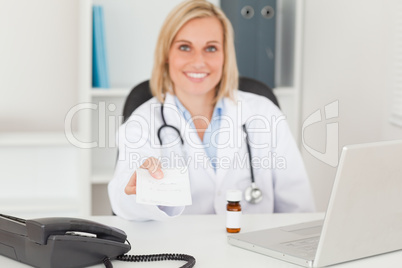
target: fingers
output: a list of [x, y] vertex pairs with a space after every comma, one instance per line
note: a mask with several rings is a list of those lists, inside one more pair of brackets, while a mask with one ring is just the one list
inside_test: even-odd
[[134, 172], [125, 188], [125, 190], [124, 190], [127, 195], [136, 194], [136, 178], [137, 180], [136, 172]]
[[[162, 179], [163, 177], [163, 173], [159, 162], [156, 158], [152, 157], [151, 157], [147, 159], [146, 159], [142, 165], [141, 164], [140, 168], [147, 169], [153, 178], [157, 179]], [[134, 172], [126, 186], [124, 190], [127, 195], [137, 194], [136, 193], [137, 172]]]
[[163, 173], [161, 169], [160, 163], [157, 158], [151, 157], [147, 159], [146, 159], [142, 165], [141, 164], [141, 168], [147, 169], [151, 175], [153, 177], [156, 179], [162, 179], [163, 177]]

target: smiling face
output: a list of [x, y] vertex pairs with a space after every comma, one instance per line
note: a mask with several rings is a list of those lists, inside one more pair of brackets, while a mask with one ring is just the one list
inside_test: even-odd
[[224, 60], [223, 41], [223, 29], [219, 20], [214, 17], [209, 17], [205, 18], [199, 18], [193, 19], [186, 23], [178, 32], [174, 39], [171, 47], [169, 51], [168, 61], [169, 67], [169, 73], [174, 86], [175, 93], [181, 101], [188, 100], [195, 96], [200, 97], [214, 98], [216, 93], [215, 88], [221, 79]]

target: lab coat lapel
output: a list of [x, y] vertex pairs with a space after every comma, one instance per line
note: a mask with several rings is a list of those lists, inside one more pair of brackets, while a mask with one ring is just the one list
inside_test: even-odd
[[[180, 138], [184, 138], [184, 118], [182, 117], [175, 104], [173, 95], [167, 94], [165, 100], [163, 104], [163, 116], [161, 109], [156, 109], [156, 116], [159, 120], [156, 120], [155, 128], [155, 132], [158, 137], [162, 140], [163, 146], [161, 146], [161, 156], [163, 157], [162, 162], [168, 164], [169, 167], [178, 167], [186, 164], [188, 155], [185, 146], [182, 146]], [[164, 117], [166, 125], [163, 127], [163, 121], [162, 117]], [[178, 130], [180, 134], [180, 137], [177, 132], [174, 128]]]
[[[218, 161], [222, 161], [222, 165], [218, 164], [216, 173], [219, 180], [222, 180], [226, 175], [228, 171], [232, 168], [234, 159], [236, 154], [239, 153], [244, 137], [242, 129], [242, 123], [243, 119], [242, 116], [241, 103], [236, 98], [236, 101], [225, 99], [225, 112], [221, 119], [220, 134], [219, 132], [218, 141], [219, 147], [217, 153]], [[230, 167], [224, 163], [230, 162]]]
[[168, 93], [166, 93], [166, 95], [164, 103], [164, 114], [167, 126], [168, 125], [170, 125], [176, 127], [179, 131], [180, 129], [181, 136], [184, 137], [184, 133], [186, 124], [185, 120], [178, 109], [175, 102], [174, 97], [174, 96]]

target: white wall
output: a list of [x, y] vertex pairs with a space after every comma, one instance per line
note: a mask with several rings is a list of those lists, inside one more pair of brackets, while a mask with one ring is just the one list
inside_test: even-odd
[[[390, 27], [393, 23], [393, 11], [397, 4], [397, 0], [357, 0], [353, 1], [343, 0], [307, 0], [305, 4], [305, 22], [303, 64], [303, 75], [302, 122], [317, 110], [322, 109], [323, 121], [305, 128], [305, 145], [325, 154], [326, 138], [326, 123], [338, 123], [338, 153], [343, 145], [391, 139], [402, 138], [402, 129], [390, 125], [387, 121], [390, 113], [389, 106], [391, 98], [389, 81], [393, 66], [390, 62], [391, 56], [389, 51], [392, 34]], [[336, 171], [336, 168], [324, 163], [311, 154], [303, 146], [302, 153], [312, 182], [318, 209], [325, 210]], [[339, 101], [338, 110], [339, 116], [325, 121], [324, 107], [335, 101]]]
[[1, 183], [0, 200], [0, 210], [5, 213], [22, 216], [79, 215], [83, 210], [85, 197], [80, 178], [78, 164], [80, 160], [78, 150], [67, 142], [64, 136], [64, 120], [67, 113], [78, 101], [78, 90], [79, 0], [18, 0], [14, 1], [0, 0], [0, 146], [0, 178]]
[[78, 99], [77, 91], [78, 75], [77, 71], [78, 63], [78, 0], [34, 0], [20, 0], [14, 1], [0, 0], [0, 90], [1, 94], [0, 103], [0, 131], [63, 131], [65, 114]]

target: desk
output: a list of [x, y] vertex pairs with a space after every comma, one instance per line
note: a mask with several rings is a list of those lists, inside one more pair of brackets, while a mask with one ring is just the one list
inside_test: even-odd
[[[236, 247], [227, 243], [227, 235], [225, 227], [225, 216], [217, 215], [184, 215], [166, 222], [129, 222], [115, 216], [99, 217], [93, 217], [89, 219], [119, 228], [125, 231], [132, 246], [130, 254], [138, 255], [147, 254], [174, 253], [182, 253], [194, 256], [197, 262], [195, 267], [206, 268], [233, 268], [256, 267], [295, 268], [301, 268], [295, 265]], [[324, 214], [271, 214], [243, 215], [242, 222], [242, 232], [250, 231], [313, 220], [322, 219]], [[402, 251], [394, 252], [330, 267], [353, 268], [401, 267], [402, 259]], [[140, 268], [177, 268], [184, 262], [171, 261], [144, 263], [127, 263], [114, 260], [113, 264], [115, 268], [135, 267]], [[1, 267], [18, 267], [25, 268], [29, 266], [14, 261], [4, 257], [0, 256]], [[103, 268], [103, 263], [90, 267], [95, 268]]]

